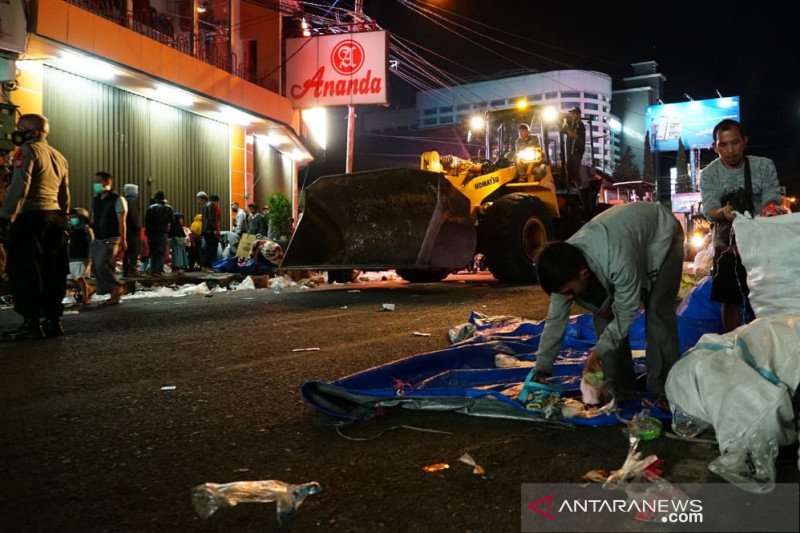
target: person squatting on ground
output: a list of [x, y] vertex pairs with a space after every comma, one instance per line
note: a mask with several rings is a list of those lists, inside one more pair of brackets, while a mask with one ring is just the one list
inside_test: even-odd
[[640, 303], [644, 303], [646, 340], [647, 388], [657, 396], [657, 406], [667, 409], [664, 387], [668, 372], [679, 356], [675, 307], [682, 271], [684, 235], [681, 225], [669, 210], [658, 204], [637, 202], [612, 207], [591, 220], [566, 242], [551, 243], [544, 248], [537, 258], [536, 267], [541, 287], [551, 297], [549, 310], [537, 353], [535, 380], [545, 384], [552, 373], [553, 364], [563, 339], [573, 301], [594, 314], [594, 326], [598, 341], [587, 358], [585, 373], [604, 372], [608, 389], [622, 402], [634, 398], [636, 386], [633, 364], [628, 337], [629, 330], [636, 318]]
[[94, 269], [98, 294], [110, 294], [110, 298], [101, 305], [113, 305], [119, 303], [125, 291], [123, 285], [117, 278], [115, 271], [115, 263], [120, 250], [124, 252], [127, 248], [126, 218], [128, 209], [126, 199], [113, 190], [113, 177], [109, 173], [102, 171], [95, 174], [93, 188], [95, 195], [93, 199], [91, 218], [91, 226], [95, 235], [91, 250], [91, 258]]
[[769, 205], [779, 206], [781, 202], [777, 174], [773, 161], [767, 158], [744, 155], [748, 139], [744, 134], [740, 122], [725, 118], [714, 127], [712, 147], [719, 157], [702, 170], [699, 181], [704, 215], [714, 224], [714, 245], [715, 249], [711, 299], [722, 303], [722, 317], [724, 332], [730, 332], [742, 324], [742, 308], [749, 291], [746, 281], [746, 271], [741, 261], [732, 231], [732, 224], [737, 212], [749, 211], [752, 216], [759, 215]]
[[139, 189], [138, 185], [128, 183], [123, 186], [123, 194], [128, 205], [128, 210], [126, 220], [127, 248], [124, 254], [123, 261], [123, 276], [127, 277], [137, 275], [139, 257], [141, 245], [141, 240], [140, 233], [142, 228], [141, 225], [138, 200], [139, 193]]
[[63, 300], [66, 293], [66, 275], [68, 267], [67, 230], [67, 216], [70, 200], [68, 165], [66, 158], [46, 142], [50, 124], [44, 116], [36, 114], [26, 114], [19, 117], [12, 140], [19, 148], [13, 158], [12, 176], [6, 198], [0, 210], [0, 238], [7, 246], [7, 267], [15, 311], [23, 317], [23, 323], [19, 328], [2, 333], [3, 338], [11, 340], [60, 335], [64, 333], [60, 320], [63, 313]]
[[164, 191], [157, 191], [154, 196], [152, 204], [148, 206], [145, 217], [145, 230], [149, 245], [150, 253], [150, 266], [149, 273], [155, 276], [162, 276], [167, 250], [167, 246], [171, 227], [174, 221], [174, 212], [171, 206], [166, 203]]
[[90, 249], [95, 236], [89, 226], [90, 218], [89, 212], [83, 208], [72, 208], [70, 212], [69, 222], [70, 226], [69, 237], [69, 278], [73, 280], [80, 294], [80, 302], [85, 305], [90, 303], [90, 298], [94, 290], [90, 288], [87, 282], [87, 278], [91, 270]]

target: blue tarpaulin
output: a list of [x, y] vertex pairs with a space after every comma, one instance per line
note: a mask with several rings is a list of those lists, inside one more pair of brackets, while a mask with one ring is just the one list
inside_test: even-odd
[[[495, 358], [499, 354], [510, 356], [521, 362], [533, 363], [545, 321], [531, 321], [508, 317], [494, 322], [473, 311], [468, 321], [476, 336], [441, 350], [415, 355], [353, 374], [331, 382], [309, 381], [301, 387], [302, 396], [318, 410], [337, 417], [358, 418], [369, 416], [379, 407], [401, 407], [424, 410], [455, 411], [476, 416], [544, 421], [544, 417], [539, 413], [527, 410], [517, 399], [521, 387], [532, 366], [505, 368], [498, 367]], [[570, 318], [554, 370], [553, 383], [561, 389], [563, 397], [580, 397], [579, 387], [586, 356], [596, 342], [591, 314], [584, 314]], [[620, 407], [622, 417], [629, 419], [642, 409], [643, 402], [653, 398], [645, 390], [646, 363], [644, 357], [635, 357], [634, 366], [641, 393], [636, 401], [623, 403]], [[707, 309], [693, 313], [691, 327], [684, 327], [687, 338], [679, 340], [681, 346], [693, 346], [700, 334], [697, 321], [711, 318], [706, 293], [694, 297], [695, 304], [686, 307], [703, 306]], [[641, 311], [628, 335], [632, 350], [644, 350], [644, 317]], [[592, 418], [571, 418], [562, 420], [573, 424], [596, 426], [620, 423], [614, 414], [606, 413]], [[670, 415], [650, 405], [653, 416], [668, 419]]]

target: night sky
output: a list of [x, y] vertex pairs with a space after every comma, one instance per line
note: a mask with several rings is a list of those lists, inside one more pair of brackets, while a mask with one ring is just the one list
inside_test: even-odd
[[[511, 0], [430, 0], [429, 3], [491, 27], [487, 28], [437, 10], [444, 16], [479, 31], [483, 37], [451, 25], [462, 37], [417, 14], [397, 0], [364, 0], [364, 11], [387, 30], [437, 52], [456, 63], [430, 57], [437, 66], [460, 78], [475, 79], [478, 74], [491, 75], [527, 68], [542, 71], [575, 68], [601, 71], [613, 76], [615, 89], [622, 88], [621, 78], [632, 74], [631, 62], [654, 60], [658, 62], [660, 72], [667, 77], [663, 99], [665, 103], [687, 101], [686, 94], [697, 100], [717, 97], [716, 89], [724, 96], [740, 95], [743, 125], [750, 140], [748, 153], [772, 158], [776, 164], [780, 181], [800, 193], [800, 80], [798, 32], [785, 9], [759, 4], [736, 10], [732, 4], [719, 3], [719, 7], [694, 4], [661, 3], [618, 8], [610, 4], [597, 3], [574, 6], [564, 3], [545, 4], [540, 2]], [[391, 77], [392, 105], [413, 105], [413, 90], [396, 77]], [[707, 149], [702, 156], [704, 164], [714, 158], [714, 153]], [[436, 11], [424, 1], [415, 0], [415, 4]], [[605, 7], [604, 11], [591, 10], [588, 5]], [[341, 1], [336, 6], [352, 6], [353, 2]], [[531, 52], [515, 50], [491, 39]]]

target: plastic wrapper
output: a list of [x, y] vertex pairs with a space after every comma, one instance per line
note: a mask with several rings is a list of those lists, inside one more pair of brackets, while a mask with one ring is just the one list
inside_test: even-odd
[[742, 439], [735, 448], [725, 451], [708, 465], [711, 471], [733, 484], [746, 491], [759, 494], [769, 493], [774, 489], [776, 473], [775, 461], [778, 455], [778, 442], [774, 439], [768, 439], [761, 435], [754, 435], [748, 432]]
[[645, 408], [634, 416], [628, 426], [628, 433], [630, 438], [636, 438], [642, 441], [647, 441], [657, 439], [661, 434], [662, 425], [659, 420], [652, 417], [649, 410]]
[[672, 427], [674, 432], [678, 435], [685, 438], [693, 438], [697, 437], [706, 431], [711, 425], [686, 413], [678, 407], [671, 405], [672, 409]]
[[206, 519], [215, 513], [219, 508], [232, 507], [240, 503], [246, 503], [255, 502], [260, 503], [277, 502], [277, 519], [281, 524], [290, 517], [303, 502], [307, 496], [319, 493], [322, 489], [318, 482], [310, 482], [298, 485], [275, 480], [265, 480], [261, 481], [241, 481], [224, 484], [206, 483], [192, 488], [192, 499], [195, 510], [200, 517]]
[[642, 478], [654, 478], [660, 476], [660, 472], [657, 467], [662, 463], [656, 455], [650, 455], [641, 459], [641, 452], [637, 451], [638, 445], [641, 439], [635, 438], [629, 438], [629, 450], [626, 458], [620, 469], [612, 472], [606, 480], [605, 485], [619, 484]]

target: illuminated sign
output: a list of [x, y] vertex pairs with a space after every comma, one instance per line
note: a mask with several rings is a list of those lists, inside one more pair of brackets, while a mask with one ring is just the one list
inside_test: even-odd
[[650, 135], [650, 146], [653, 151], [678, 151], [678, 140], [681, 139], [685, 148], [709, 148], [713, 141], [712, 135], [714, 126], [722, 120], [727, 119], [739, 120], [740, 114], [739, 96], [731, 97], [657, 105], [648, 107], [645, 116], [645, 131]]
[[385, 31], [376, 31], [290, 39], [286, 40], [286, 80], [287, 96], [295, 107], [307, 108], [319, 106], [366, 104], [387, 104], [387, 40]]

